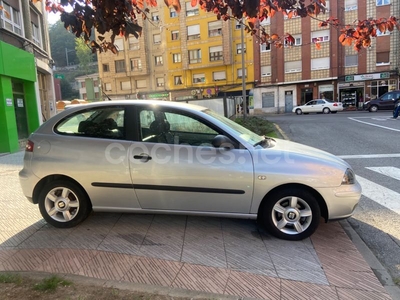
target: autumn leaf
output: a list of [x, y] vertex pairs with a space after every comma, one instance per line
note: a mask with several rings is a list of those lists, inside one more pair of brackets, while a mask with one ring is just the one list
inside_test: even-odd
[[191, 0], [191, 6], [194, 7], [198, 4], [198, 0]]
[[273, 34], [270, 36], [271, 40], [278, 40], [279, 39], [279, 35], [275, 34]]

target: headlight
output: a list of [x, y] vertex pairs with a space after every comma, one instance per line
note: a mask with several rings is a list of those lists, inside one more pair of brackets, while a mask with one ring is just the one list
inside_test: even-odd
[[355, 176], [354, 172], [350, 169], [348, 168], [345, 173], [342, 180], [342, 184], [348, 185], [350, 184], [354, 184], [355, 182]]

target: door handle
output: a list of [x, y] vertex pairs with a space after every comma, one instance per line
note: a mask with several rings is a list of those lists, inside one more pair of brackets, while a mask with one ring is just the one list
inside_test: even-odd
[[134, 155], [133, 158], [135, 159], [139, 159], [143, 161], [144, 162], [146, 162], [152, 159], [152, 157], [147, 154], [141, 154], [139, 155]]

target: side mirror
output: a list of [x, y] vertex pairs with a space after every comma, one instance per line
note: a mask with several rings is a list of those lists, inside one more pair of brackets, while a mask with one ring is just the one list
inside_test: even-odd
[[216, 148], [234, 149], [234, 144], [230, 138], [224, 135], [216, 135], [212, 141], [212, 145]]

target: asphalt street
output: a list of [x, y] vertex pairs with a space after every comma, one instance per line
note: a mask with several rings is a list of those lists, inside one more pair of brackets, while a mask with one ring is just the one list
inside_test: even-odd
[[400, 282], [400, 147], [400, 119], [396, 120], [391, 118], [391, 111], [382, 111], [375, 113], [357, 111], [355, 112], [342, 112], [335, 114], [311, 114], [305, 115], [285, 114], [269, 115], [265, 117], [270, 121], [274, 122], [286, 137], [293, 141], [319, 148], [334, 154], [346, 160], [354, 169], [363, 188], [363, 194], [359, 205], [354, 216], [349, 219], [350, 224], [379, 260], [387, 269], [395, 282]]

